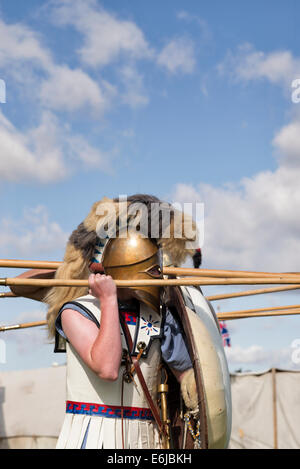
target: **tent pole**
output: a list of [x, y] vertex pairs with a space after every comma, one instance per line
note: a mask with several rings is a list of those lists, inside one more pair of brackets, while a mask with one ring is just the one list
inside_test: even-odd
[[278, 449], [278, 435], [277, 416], [277, 398], [276, 379], [276, 369], [272, 368], [272, 385], [273, 405], [273, 431], [274, 445], [274, 449]]

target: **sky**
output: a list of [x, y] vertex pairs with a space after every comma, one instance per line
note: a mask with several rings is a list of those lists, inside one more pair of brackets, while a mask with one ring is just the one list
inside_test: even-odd
[[[124, 194], [148, 193], [173, 203], [204, 203], [203, 268], [273, 271], [299, 271], [300, 259], [299, 239], [300, 173], [300, 105], [299, 4], [298, 0], [230, 1], [213, 0], [209, 2], [170, 0], [146, 2], [139, 1], [53, 0], [0, 0], [0, 83], [6, 87], [0, 86], [0, 238], [1, 258], [47, 260], [62, 260], [68, 237], [89, 212], [93, 203], [104, 196], [113, 197]], [[226, 349], [230, 370], [262, 370], [274, 366], [286, 369], [299, 369], [300, 317], [289, 316], [227, 321], [232, 346]], [[45, 330], [36, 328], [4, 333], [0, 336], [0, 370], [5, 371], [44, 367], [64, 363], [65, 357], [54, 353]], [[45, 319], [46, 306], [27, 299], [0, 299], [1, 325]], [[299, 303], [299, 293], [270, 294], [213, 303], [216, 311], [228, 311]], [[206, 295], [242, 290], [237, 287], [207, 287], [203, 289]], [[2, 269], [2, 277], [17, 275], [21, 271]]]

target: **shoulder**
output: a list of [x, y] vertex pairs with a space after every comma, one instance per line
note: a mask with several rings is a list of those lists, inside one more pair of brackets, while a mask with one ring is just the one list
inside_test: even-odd
[[80, 297], [64, 304], [60, 311], [60, 313], [67, 309], [71, 309], [76, 311], [94, 322], [99, 325], [101, 315], [100, 304], [99, 299], [98, 299], [91, 295], [86, 295], [81, 297]]
[[[61, 328], [65, 335], [69, 340], [75, 336], [90, 334], [96, 336], [98, 333], [99, 328], [95, 322], [81, 312], [77, 310], [70, 307], [63, 310], [61, 314]], [[94, 331], [94, 333], [91, 332]]]
[[89, 320], [92, 324], [93, 322], [99, 329], [100, 325], [100, 316], [101, 316], [99, 300], [91, 295], [87, 295], [81, 297], [65, 303], [61, 308], [57, 316], [55, 324], [56, 329], [59, 334], [64, 338], [66, 338], [65, 327], [67, 323], [72, 321], [73, 325], [78, 324], [85, 318]]

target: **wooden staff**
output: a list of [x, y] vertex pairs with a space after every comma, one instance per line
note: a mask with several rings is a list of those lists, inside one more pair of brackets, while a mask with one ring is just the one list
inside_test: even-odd
[[[283, 309], [279, 311], [274, 311], [270, 310], [256, 313], [249, 310], [249, 313], [241, 313], [235, 312], [227, 313], [217, 313], [217, 317], [220, 321], [223, 320], [230, 320], [247, 318], [256, 317], [275, 316], [286, 315], [291, 315], [300, 314], [300, 308], [296, 309]], [[5, 326], [0, 326], [0, 332], [4, 332], [10, 330], [22, 329], [34, 327], [45, 326], [47, 325], [47, 321], [37, 321], [35, 322], [31, 322], [13, 325]]]
[[[206, 299], [210, 301], [214, 301], [234, 298], [254, 295], [271, 293], [288, 291], [292, 290], [296, 290], [300, 288], [297, 284], [296, 286], [292, 285], [294, 286], [276, 287], [262, 289], [250, 290], [232, 293], [206, 296]], [[0, 292], [0, 298], [20, 298], [22, 295], [17, 295], [11, 292]]]
[[256, 309], [244, 310], [240, 310], [228, 312], [222, 312], [222, 314], [238, 314], [251, 313], [269, 311], [275, 311], [293, 309], [300, 309], [300, 305], [286, 305], [288, 306], [269, 307], [262, 308]]
[[278, 292], [288, 291], [292, 290], [296, 290], [300, 288], [300, 286], [299, 286], [289, 285], [291, 286], [278, 287], [274, 287], [252, 290], [248, 290], [244, 291], [225, 294], [221, 294], [206, 296], [206, 299], [210, 301], [214, 301], [234, 298], [254, 295], [271, 293]]
[[39, 321], [24, 323], [12, 325], [4, 326], [0, 326], [0, 332], [3, 332], [11, 330], [22, 329], [34, 327], [37, 327], [47, 325], [47, 321], [43, 320], [45, 321]]
[[[287, 276], [291, 277], [300, 275], [299, 272], [284, 273], [264, 272], [229, 270], [205, 269], [170, 267], [163, 267], [163, 275], [191, 276], [202, 277], [237, 278], [249, 278], [278, 277]], [[0, 268], [4, 267], [9, 268], [47, 269], [57, 269], [63, 262], [51, 261], [16, 260], [10, 259], [0, 259]]]
[[[235, 298], [240, 297], [247, 296], [277, 292], [281, 292], [293, 290], [296, 290], [300, 288], [300, 286], [296, 286], [292, 285], [294, 286], [276, 287], [244, 291], [232, 293], [206, 296], [206, 299], [210, 301], [214, 301]], [[19, 298], [22, 297], [11, 292], [0, 292], [0, 298]]]
[[218, 313], [217, 316], [219, 320], [226, 320], [241, 319], [246, 318], [261, 317], [278, 316], [291, 315], [295, 315], [300, 314], [300, 308], [296, 309], [283, 309], [279, 311], [265, 311], [261, 312], [237, 313], [236, 315], [234, 311], [230, 313]]
[[257, 272], [247, 271], [219, 270], [203, 269], [184, 268], [174, 267], [163, 267], [163, 273], [167, 275], [188, 276], [202, 277], [203, 276], [209, 277], [226, 278], [264, 278], [288, 276], [289, 277], [299, 276], [300, 272], [286, 273]]
[[15, 298], [20, 296], [18, 295], [17, 295], [11, 292], [4, 292], [0, 293], [0, 298]]
[[[115, 280], [117, 287], [153, 286], [182, 286], [199, 285], [203, 286], [208, 285], [245, 285], [268, 284], [295, 284], [300, 285], [300, 276], [295, 277], [257, 278], [238, 278], [230, 279], [216, 278], [212, 279], [202, 278], [197, 278], [192, 277], [188, 278], [168, 279], [123, 280]], [[84, 286], [88, 287], [88, 280], [60, 279], [36, 279], [14, 278], [0, 278], [0, 285], [7, 286], [37, 286], [41, 287]]]
[[24, 260], [4, 259], [0, 259], [0, 268], [6, 267], [7, 268], [16, 268], [37, 269], [57, 269], [62, 263], [63, 262], [49, 261], [42, 261]]

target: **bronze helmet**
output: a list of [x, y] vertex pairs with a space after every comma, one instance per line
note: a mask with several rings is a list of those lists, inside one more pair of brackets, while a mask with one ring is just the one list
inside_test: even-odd
[[[115, 238], [110, 238], [107, 242], [104, 249], [102, 257], [102, 264], [106, 275], [110, 275], [113, 279], [120, 280], [139, 280], [152, 278], [156, 279], [163, 278], [162, 271], [162, 258], [160, 250], [155, 242], [136, 231], [129, 229], [126, 235], [124, 233]], [[142, 286], [140, 287], [127, 287], [132, 296], [143, 302], [159, 313], [160, 307], [160, 287], [156, 286]]]

